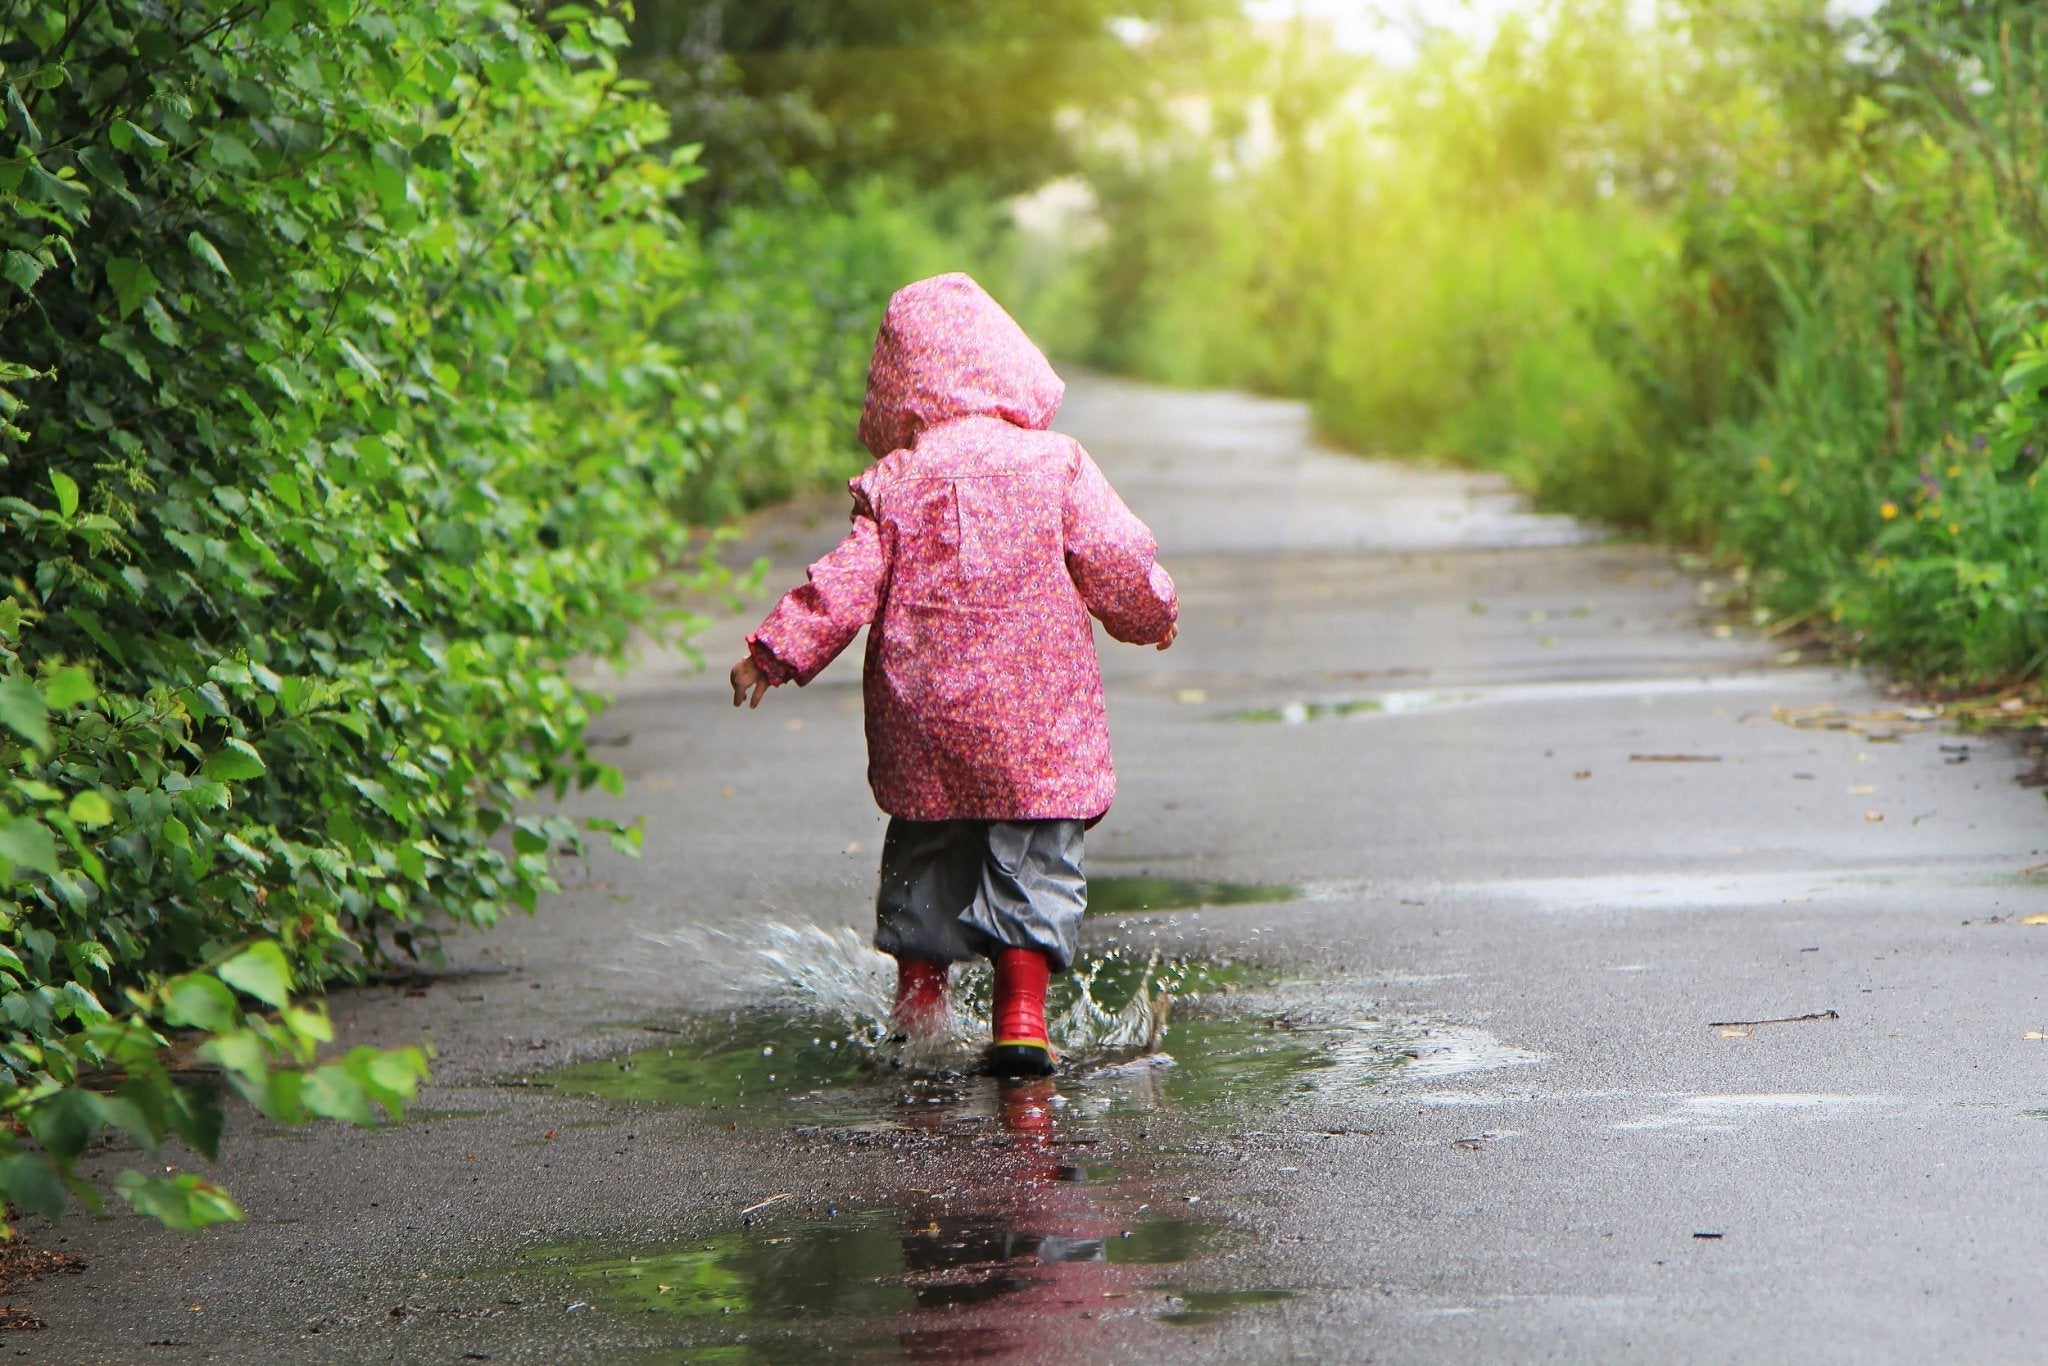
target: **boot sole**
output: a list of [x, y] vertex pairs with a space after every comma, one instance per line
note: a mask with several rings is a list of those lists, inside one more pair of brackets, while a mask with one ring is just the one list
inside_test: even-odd
[[1055, 1070], [1050, 1050], [1044, 1046], [1017, 1044], [1003, 1044], [992, 1047], [989, 1058], [989, 1071], [992, 1076], [1009, 1078], [1043, 1077], [1052, 1075]]

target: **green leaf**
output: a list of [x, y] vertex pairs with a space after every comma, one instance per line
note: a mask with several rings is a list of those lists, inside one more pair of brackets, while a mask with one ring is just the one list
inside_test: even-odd
[[159, 151], [167, 146], [165, 142], [126, 118], [116, 118], [110, 126], [110, 139], [116, 149], [127, 153], [138, 147]]
[[96, 790], [86, 790], [78, 793], [71, 800], [67, 812], [71, 820], [82, 826], [95, 827], [111, 823], [115, 817], [113, 807], [106, 797]]
[[94, 179], [114, 190], [123, 198], [132, 203], [138, 202], [130, 189], [126, 175], [109, 149], [95, 145], [88, 145], [77, 152], [78, 161]]
[[260, 171], [260, 165], [246, 142], [231, 133], [215, 130], [209, 138], [206, 147], [207, 158], [216, 166], [224, 170], [247, 171]]
[[51, 470], [49, 474], [49, 481], [58, 499], [60, 515], [67, 520], [75, 515], [79, 502], [79, 489], [75, 480], [60, 471]]
[[46, 748], [50, 742], [47, 720], [47, 707], [41, 692], [25, 678], [15, 676], [0, 679], [0, 724], [39, 750]]
[[[31, 816], [23, 816], [8, 820], [0, 819], [0, 861], [13, 865], [17, 875], [21, 869], [51, 877], [58, 872], [57, 847], [51, 832], [43, 822]], [[8, 879], [0, 876], [0, 885]]]
[[[259, 1088], [270, 1077], [269, 1055], [260, 1040], [249, 1029], [235, 1029], [219, 1033], [200, 1047], [198, 1056], [217, 1063], [236, 1077]], [[226, 995], [228, 990], [222, 984], [208, 977], [207, 980]], [[251, 1094], [246, 1087], [243, 1094]]]
[[416, 1048], [381, 1050], [362, 1048], [352, 1051], [351, 1058], [360, 1057], [361, 1067], [360, 1074], [374, 1098], [395, 1113], [416, 1097], [418, 1084], [428, 1077], [428, 1068], [424, 1055]]
[[196, 230], [187, 235], [187, 245], [198, 259], [225, 279], [232, 281], [233, 276], [226, 263], [212, 243]]
[[170, 1177], [154, 1176], [131, 1169], [122, 1171], [113, 1179], [117, 1191], [134, 1210], [179, 1231], [194, 1231], [217, 1223], [243, 1221], [245, 1214], [225, 1190], [190, 1173]]
[[236, 1029], [241, 1020], [241, 1012], [232, 992], [220, 981], [206, 973], [191, 973], [175, 979], [165, 991], [162, 1017], [171, 1026], [200, 1028], [213, 1033], [224, 1033]]
[[411, 157], [413, 164], [431, 169], [447, 169], [452, 163], [452, 141], [446, 134], [436, 133], [429, 135], [413, 147]]
[[99, 693], [88, 670], [80, 666], [61, 666], [51, 672], [43, 682], [42, 689], [47, 707], [54, 711], [63, 711], [95, 699]]
[[233, 987], [274, 1007], [282, 1007], [288, 1004], [292, 981], [291, 967], [282, 950], [275, 942], [266, 940], [255, 944], [217, 969], [218, 976]]
[[50, 1161], [42, 1155], [18, 1152], [0, 1159], [0, 1193], [26, 1211], [52, 1221], [61, 1218], [65, 1199], [64, 1187]]
[[44, 140], [41, 131], [34, 121], [16, 86], [10, 82], [5, 87], [5, 103], [7, 111], [32, 150], [40, 150]]
[[154, 296], [160, 285], [147, 264], [134, 258], [116, 257], [106, 263], [106, 277], [115, 291], [121, 317], [127, 318], [148, 299]]
[[45, 272], [46, 268], [40, 261], [24, 252], [10, 249], [0, 256], [0, 275], [23, 290], [32, 289]]
[[186, 1145], [210, 1160], [217, 1159], [225, 1114], [210, 1090], [184, 1086], [171, 1086], [166, 1101], [166, 1114], [171, 1128]]
[[363, 1084], [342, 1065], [329, 1064], [306, 1073], [300, 1097], [307, 1110], [315, 1114], [344, 1121], [362, 1127], [373, 1127], [379, 1122]]
[[52, 205], [67, 216], [75, 220], [83, 220], [90, 200], [85, 191], [76, 183], [51, 174], [38, 163], [31, 162], [26, 169], [26, 187], [32, 199]]
[[180, 849], [189, 849], [191, 845], [191, 837], [189, 829], [185, 823], [175, 816], [167, 816], [163, 823], [162, 830], [164, 842], [172, 847]]
[[2002, 378], [2002, 387], [2007, 394], [2016, 396], [2037, 391], [2048, 381], [2048, 356], [2040, 353], [2030, 353], [2023, 356], [2005, 372]]
[[207, 759], [200, 769], [201, 777], [221, 782], [239, 781], [256, 777], [266, 772], [266, 765], [256, 750], [245, 741], [231, 736], [225, 742], [222, 748]]
[[287, 1028], [309, 1044], [333, 1042], [334, 1034], [332, 1022], [323, 1005], [310, 1008], [293, 1006], [283, 1010], [282, 1021]]
[[26, 1108], [23, 1117], [26, 1126], [39, 1143], [67, 1167], [82, 1155], [91, 1137], [108, 1122], [107, 1112], [99, 1097], [90, 1092], [77, 1089], [65, 1089]]

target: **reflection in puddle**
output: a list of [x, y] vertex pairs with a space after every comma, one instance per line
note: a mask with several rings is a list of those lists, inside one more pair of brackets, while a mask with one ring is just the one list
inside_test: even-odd
[[815, 1143], [877, 1144], [938, 1157], [942, 1190], [907, 1187], [881, 1205], [826, 1205], [814, 1194], [779, 1196], [708, 1236], [654, 1246], [549, 1245], [478, 1277], [506, 1278], [603, 1309], [620, 1332], [632, 1323], [692, 1359], [789, 1360], [843, 1347], [911, 1357], [1040, 1356], [1051, 1341], [1124, 1345], [1126, 1329], [1162, 1333], [1292, 1298], [1284, 1287], [1215, 1285], [1198, 1269], [1167, 1285], [1152, 1268], [1197, 1262], [1235, 1238], [1237, 1225], [1188, 1190], [1189, 1162], [1224, 1130], [1262, 1127], [1291, 1105], [1355, 1102], [1402, 1081], [1490, 1070], [1536, 1060], [1479, 1030], [1416, 1017], [1359, 1017], [1335, 1001], [1274, 1013], [1287, 986], [1228, 961], [1092, 955], [1057, 983], [1049, 1012], [1063, 1060], [1056, 1078], [1002, 1083], [976, 1072], [987, 1030], [987, 972], [958, 973], [952, 1037], [913, 1051], [889, 1037], [889, 962], [846, 931], [767, 923], [749, 927], [760, 993], [773, 1003], [661, 1026], [662, 1042], [627, 1056], [570, 1065], [528, 1083], [620, 1103], [693, 1107], [732, 1127], [787, 1129]]
[[[1063, 1102], [1080, 1114], [1117, 1118], [1170, 1110], [1199, 1125], [1228, 1125], [1302, 1095], [1332, 1099], [1397, 1079], [1424, 1080], [1513, 1066], [1538, 1060], [1538, 1055], [1502, 1043], [1480, 1030], [1411, 1018], [1321, 1022], [1271, 1021], [1184, 1012], [1173, 1023], [1165, 1052], [1098, 1049], [1069, 1051], [1062, 1063]], [[625, 1057], [575, 1064], [534, 1079], [540, 1086], [617, 1101], [704, 1107], [757, 1123], [882, 1131], [986, 1118], [995, 1113], [1002, 1087], [965, 1070], [927, 1071], [896, 1068], [889, 1054], [846, 1034], [844, 1023], [758, 1011], [700, 1023], [681, 1036]]]
[[512, 1266], [475, 1274], [478, 1279], [506, 1279], [602, 1309], [646, 1333], [650, 1314], [665, 1349], [691, 1349], [691, 1359], [791, 1359], [845, 1343], [923, 1358], [993, 1355], [1033, 1356], [1050, 1338], [1122, 1300], [1167, 1322], [1191, 1323], [1278, 1297], [1276, 1292], [1193, 1294], [1154, 1285], [1154, 1267], [1188, 1262], [1215, 1248], [1228, 1229], [1206, 1221], [1151, 1212], [1142, 1178], [1098, 1188], [1071, 1182], [1056, 1126], [1062, 1100], [1050, 1079], [988, 1085], [992, 1112], [972, 1123], [977, 1131], [961, 1152], [974, 1154], [976, 1169], [957, 1191], [915, 1192], [886, 1207], [768, 1212], [709, 1238], [623, 1251], [576, 1243], [531, 1248]]
[[523, 1255], [511, 1273], [562, 1283], [586, 1300], [615, 1309], [692, 1317], [739, 1315], [770, 1321], [889, 1316], [924, 1309], [987, 1303], [1051, 1278], [1050, 1269], [1067, 1265], [1142, 1266], [1185, 1262], [1215, 1242], [1215, 1228], [1171, 1217], [1142, 1218], [1128, 1228], [1101, 1228], [1089, 1236], [1030, 1230], [989, 1215], [867, 1209], [830, 1219], [810, 1218], [776, 1223], [760, 1233], [730, 1232], [676, 1250], [656, 1248], [622, 1255], [577, 1244], [540, 1246]]
[[1279, 1289], [1255, 1289], [1209, 1292], [1184, 1291], [1170, 1286], [1160, 1286], [1153, 1289], [1171, 1296], [1177, 1308], [1159, 1316], [1161, 1322], [1191, 1325], [1213, 1322], [1230, 1311], [1244, 1306], [1279, 1302], [1297, 1297], [1297, 1292]]
[[1088, 911], [1098, 914], [1248, 904], [1274, 904], [1297, 900], [1304, 895], [1303, 889], [1293, 885], [1197, 881], [1143, 876], [1092, 877], [1088, 885]]

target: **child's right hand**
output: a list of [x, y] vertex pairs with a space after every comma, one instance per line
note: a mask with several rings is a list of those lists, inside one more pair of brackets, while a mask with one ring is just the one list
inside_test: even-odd
[[[757, 708], [762, 698], [772, 683], [750, 654], [733, 667], [730, 674], [730, 682], [733, 689], [733, 704], [736, 709], [745, 700], [750, 709]], [[751, 700], [747, 696], [751, 690]]]

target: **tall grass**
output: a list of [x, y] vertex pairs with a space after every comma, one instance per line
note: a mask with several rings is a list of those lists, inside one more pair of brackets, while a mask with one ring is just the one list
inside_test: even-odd
[[1360, 449], [1448, 457], [1508, 470], [1552, 505], [1711, 547], [1750, 565], [1763, 611], [1837, 621], [1847, 639], [1901, 671], [1971, 687], [2037, 677], [2048, 655], [2048, 544], [2037, 487], [2048, 249], [2040, 172], [2048, 162], [2048, 14], [2012, 0], [1897, 0], [1867, 24], [1834, 19], [1823, 0], [1665, 0], [1653, 22], [1621, 0], [1558, 0], [1481, 48], [1440, 42], [1411, 70], [1343, 73], [1305, 42], [1271, 44], [1226, 80], [1205, 72], [1214, 119], [1155, 141], [1142, 157], [1106, 153], [1096, 178], [1108, 237], [1074, 262], [1090, 281], [1092, 312], [1076, 345], [1096, 362], [1176, 383], [1237, 383], [1308, 398], [1329, 434]]

